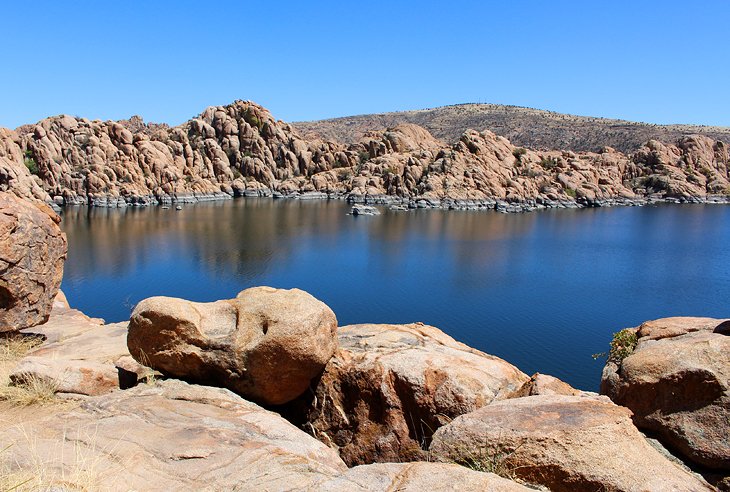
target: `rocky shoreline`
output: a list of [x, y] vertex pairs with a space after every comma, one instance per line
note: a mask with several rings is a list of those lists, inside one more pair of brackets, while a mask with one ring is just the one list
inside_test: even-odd
[[47, 206], [1, 193], [0, 231], [5, 233], [0, 259], [7, 267], [0, 272], [2, 292], [0, 382], [0, 485], [7, 489], [100, 490], [427, 490], [680, 491], [730, 490], [730, 319], [666, 318], [615, 333], [602, 379], [601, 395], [576, 389], [548, 374], [527, 375], [507, 361], [463, 345], [435, 327], [417, 323], [402, 325], [372, 324], [339, 326], [333, 310], [304, 291], [258, 287], [242, 291], [235, 298], [203, 303], [164, 297], [147, 298], [136, 306], [128, 322], [105, 324], [70, 307], [58, 289], [67, 247], [57, 217]]
[[670, 143], [651, 140], [629, 155], [607, 147], [598, 152], [575, 152], [568, 150], [535, 150], [515, 146], [504, 138], [488, 131], [466, 130], [455, 143], [444, 143], [416, 124], [403, 124], [382, 131], [368, 132], [360, 141], [347, 145], [300, 135], [292, 125], [277, 120], [265, 109], [249, 101], [237, 101], [229, 105], [207, 108], [201, 115], [177, 127], [146, 124], [139, 119], [99, 122], [63, 114], [12, 130], [0, 129], [0, 191], [9, 191], [21, 197], [37, 199], [57, 205], [86, 205], [107, 207], [161, 205], [243, 197], [343, 198], [354, 202], [390, 204], [412, 208], [487, 209], [509, 212], [538, 210], [542, 208], [587, 207], [657, 203], [727, 203], [730, 199], [729, 155], [726, 143], [698, 135], [689, 135]]
[[341, 193], [303, 192], [280, 193], [267, 188], [230, 195], [225, 193], [167, 196], [159, 198], [153, 196], [135, 197], [129, 202], [119, 197], [96, 197], [90, 203], [80, 199], [73, 203], [54, 203], [54, 209], [58, 211], [67, 206], [87, 206], [101, 208], [116, 208], [162, 206], [189, 204], [250, 198], [262, 198], [300, 200], [338, 200], [353, 204], [374, 205], [383, 206], [391, 210], [403, 211], [419, 209], [449, 210], [456, 211], [494, 211], [502, 213], [522, 213], [553, 209], [603, 208], [621, 206], [636, 207], [666, 204], [695, 204], [718, 205], [730, 204], [730, 196], [716, 195], [702, 197], [670, 198], [665, 197], [589, 199], [569, 200], [544, 200], [540, 198], [523, 202], [511, 202], [489, 199], [466, 199], [404, 198], [387, 195], [356, 195]]

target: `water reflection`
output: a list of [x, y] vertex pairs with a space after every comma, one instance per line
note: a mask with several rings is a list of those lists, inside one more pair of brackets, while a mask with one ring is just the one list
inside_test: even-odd
[[116, 321], [128, 318], [131, 305], [151, 295], [168, 295], [203, 301], [230, 297], [253, 284], [303, 288], [329, 304], [341, 323], [423, 321], [440, 327], [456, 338], [485, 351], [503, 357], [527, 372], [550, 372], [582, 388], [596, 389], [601, 367], [589, 355], [604, 350], [612, 332], [651, 318], [674, 315], [728, 316], [726, 303], [730, 290], [730, 207], [676, 206], [634, 209], [576, 210], [507, 215], [492, 212], [388, 211], [377, 217], [351, 217], [343, 202], [248, 199], [188, 206], [181, 211], [160, 208], [115, 210], [67, 208], [62, 225], [69, 237], [69, 254], [63, 286], [72, 304], [92, 315]]

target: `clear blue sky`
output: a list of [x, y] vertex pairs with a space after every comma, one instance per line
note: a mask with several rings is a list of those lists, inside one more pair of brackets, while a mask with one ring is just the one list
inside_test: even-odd
[[730, 33], [730, 2], [724, 0], [695, 2], [663, 1], [458, 1], [223, 1], [39, 1], [6, 1], [0, 8], [0, 28], [4, 46], [0, 72], [0, 126], [14, 127], [52, 115], [64, 113], [102, 119], [119, 119], [140, 113], [146, 120], [179, 124], [210, 106], [249, 98], [269, 108], [277, 118], [290, 121], [430, 107], [466, 102], [484, 102], [519, 105], [582, 115], [613, 117], [658, 123], [693, 123], [730, 126]]

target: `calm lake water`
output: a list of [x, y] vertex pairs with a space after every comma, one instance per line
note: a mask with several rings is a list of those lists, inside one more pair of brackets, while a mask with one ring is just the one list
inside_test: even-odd
[[182, 211], [158, 208], [117, 210], [69, 208], [64, 211], [62, 225], [68, 236], [69, 250], [62, 287], [73, 307], [111, 322], [127, 319], [134, 304], [147, 297], [163, 294], [202, 302], [234, 297], [238, 291], [257, 285], [304, 289], [333, 308], [341, 325], [366, 322], [401, 323], [419, 321], [439, 327], [453, 337], [483, 351], [504, 358], [529, 374], [536, 372], [550, 373], [581, 389], [597, 390], [604, 361], [593, 361], [591, 354], [606, 350], [613, 332], [654, 318], [681, 315], [730, 317], [730, 206], [670, 205], [651, 207], [546, 211], [524, 214], [422, 210], [407, 212], [387, 212], [375, 217], [348, 217], [349, 207], [344, 202], [253, 199], [239, 200], [186, 206]]

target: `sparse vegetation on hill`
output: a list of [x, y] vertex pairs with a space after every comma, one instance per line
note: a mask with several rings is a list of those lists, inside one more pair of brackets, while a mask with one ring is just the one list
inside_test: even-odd
[[612, 119], [578, 116], [521, 107], [490, 104], [462, 104], [429, 109], [366, 115], [361, 115], [316, 121], [293, 123], [294, 127], [304, 134], [347, 143], [355, 142], [368, 131], [382, 130], [403, 123], [413, 123], [424, 127], [447, 144], [454, 143], [466, 129], [488, 130], [507, 138], [515, 145], [536, 149], [551, 150], [565, 149], [597, 152], [607, 146], [625, 153], [633, 152], [649, 139], [670, 142], [688, 134], [698, 134], [730, 143], [730, 128], [695, 125], [659, 125]]

